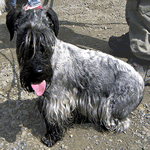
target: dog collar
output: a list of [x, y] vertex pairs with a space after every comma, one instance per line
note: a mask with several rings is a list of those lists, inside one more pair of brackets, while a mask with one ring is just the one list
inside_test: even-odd
[[41, 9], [41, 6], [38, 6], [32, 7], [29, 5], [28, 4], [25, 8], [25, 10], [34, 9]]

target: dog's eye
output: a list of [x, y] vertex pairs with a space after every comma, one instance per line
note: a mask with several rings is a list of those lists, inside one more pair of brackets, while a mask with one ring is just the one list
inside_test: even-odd
[[45, 51], [45, 46], [43, 42], [40, 47], [41, 52], [44, 53]]
[[24, 57], [26, 61], [27, 61], [31, 60], [34, 56], [35, 54], [34, 50], [30, 50], [29, 52], [25, 53]]

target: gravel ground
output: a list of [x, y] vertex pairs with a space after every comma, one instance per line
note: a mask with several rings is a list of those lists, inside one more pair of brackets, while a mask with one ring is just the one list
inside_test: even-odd
[[[0, 87], [0, 149], [3, 150], [57, 150], [65, 149], [72, 150], [86, 150], [90, 149], [97, 150], [127, 150], [125, 149], [134, 150], [146, 150], [150, 149], [150, 102], [149, 104], [150, 87], [146, 87], [144, 97], [142, 102], [136, 110], [129, 115], [131, 122], [130, 128], [125, 133], [116, 134], [105, 132], [99, 132], [92, 123], [80, 124], [74, 124], [73, 127], [68, 130], [64, 138], [51, 148], [48, 148], [40, 142], [40, 137], [45, 134], [46, 131], [43, 119], [37, 109], [36, 105], [37, 97], [33, 94], [29, 94], [21, 90], [18, 80], [18, 65], [16, 61], [15, 46], [15, 37], [11, 43], [9, 40], [9, 34], [6, 27], [5, 22], [6, 13], [2, 14], [0, 17]], [[128, 31], [128, 27], [125, 18], [125, 8], [126, 0], [83, 0], [79, 1], [75, 0], [55, 0], [54, 5], [54, 9], [58, 15], [60, 22], [60, 30], [58, 38], [62, 40], [79, 46], [84, 48], [88, 48], [102, 51], [107, 53], [111, 53], [107, 43], [110, 36], [113, 35], [120, 35]], [[125, 61], [126, 61], [126, 58], [120, 58]]]

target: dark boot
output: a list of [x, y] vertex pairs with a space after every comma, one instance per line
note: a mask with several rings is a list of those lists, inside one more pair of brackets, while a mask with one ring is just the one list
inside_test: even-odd
[[142, 60], [136, 57], [131, 57], [133, 58], [129, 58], [127, 62], [128, 63], [134, 67], [136, 71], [140, 73], [144, 80], [146, 86], [150, 85], [150, 62], [145, 60]]
[[122, 36], [119, 37], [113, 36], [110, 37], [108, 43], [109, 47], [111, 48], [114, 55], [120, 57], [126, 57], [130, 55], [131, 53], [130, 43], [129, 38], [129, 32], [126, 32], [128, 33], [122, 35]]

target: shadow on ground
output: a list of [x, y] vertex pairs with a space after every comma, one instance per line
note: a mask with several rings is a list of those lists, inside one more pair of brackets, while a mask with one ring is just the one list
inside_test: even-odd
[[[89, 36], [81, 34], [75, 33], [72, 29], [62, 26], [60, 26], [60, 28], [58, 38], [63, 41], [66, 42], [76, 45], [80, 46], [79, 47], [95, 49], [108, 53], [110, 53], [110, 48], [108, 47], [108, 43], [104, 40], [103, 40]], [[0, 41], [0, 49], [11, 48], [15, 48], [16, 32], [14, 38], [11, 42], [9, 39], [10, 39], [9, 33], [7, 29], [6, 24], [1, 24], [0, 27], [0, 34], [1, 32]], [[86, 27], [90, 26], [90, 24], [83, 23], [79, 23], [64, 21], [60, 21], [60, 25], [67, 25], [71, 26], [73, 25], [83, 27], [83, 28]]]
[[45, 128], [45, 124], [43, 123], [42, 118], [39, 112], [35, 106], [36, 99], [32, 99], [34, 100], [8, 100], [5, 102], [0, 104], [0, 136], [4, 138], [9, 142], [13, 142], [16, 141], [16, 137], [21, 131], [22, 126], [26, 127], [29, 129], [31, 129], [32, 134], [37, 137], [41, 136], [46, 132]]
[[[86, 35], [75, 33], [71, 28], [65, 27], [68, 26], [72, 27], [73, 26], [80, 27], [80, 28], [81, 32], [82, 30], [81, 28], [85, 28], [91, 26], [91, 24], [89, 23], [80, 23], [64, 21], [60, 21], [60, 28], [58, 37], [59, 39], [68, 43], [70, 43], [78, 46], [85, 49], [86, 48], [94, 49], [99, 50], [106, 53], [111, 53], [110, 49], [108, 45], [108, 42], [104, 40]], [[65, 25], [67, 26], [64, 26]]]

